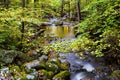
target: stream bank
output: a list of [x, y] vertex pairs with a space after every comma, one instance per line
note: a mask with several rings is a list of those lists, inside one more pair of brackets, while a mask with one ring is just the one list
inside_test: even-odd
[[[8, 79], [15, 80], [119, 80], [119, 78], [113, 78], [111, 77], [112, 73], [111, 67], [115, 70], [119, 72], [119, 66], [111, 65], [106, 64], [104, 58], [96, 58], [95, 56], [91, 56], [89, 53], [85, 52], [83, 52], [83, 56], [82, 54], [81, 56], [79, 52], [60, 53], [56, 53], [51, 51], [49, 54], [40, 54], [38, 59], [28, 62], [22, 64], [24, 65], [20, 66], [16, 65], [15, 64], [5, 68], [0, 69], [1, 73], [0, 78], [4, 80], [10, 80]], [[76, 38], [75, 39], [74, 29], [72, 26], [68, 25], [56, 26], [54, 23], [58, 20], [54, 19], [53, 20], [49, 22], [49, 26], [46, 25], [44, 33], [44, 37], [48, 37], [48, 36], [52, 38], [53, 39], [45, 43], [48, 44], [52, 44], [56, 42], [58, 40], [63, 41], [61, 42], [72, 40], [74, 41]], [[38, 54], [40, 53], [35, 51], [33, 52], [35, 55]], [[6, 56], [2, 57], [5, 58], [6, 58]], [[14, 54], [12, 51], [12, 55]], [[15, 60], [17, 59], [13, 59], [11, 60]], [[8, 53], [10, 53], [9, 50]], [[6, 51], [5, 53], [7, 53]]]

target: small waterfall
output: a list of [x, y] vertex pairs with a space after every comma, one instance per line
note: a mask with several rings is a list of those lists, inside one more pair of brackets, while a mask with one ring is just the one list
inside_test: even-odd
[[71, 80], [80, 80], [86, 77], [87, 75], [87, 73], [85, 72], [79, 72], [81, 73], [77, 73], [71, 76]]
[[51, 26], [54, 27], [57, 25], [55, 23], [59, 21], [58, 18], [51, 18], [49, 23], [51, 23]]
[[51, 24], [52, 28], [53, 27], [57, 26], [55, 24]]

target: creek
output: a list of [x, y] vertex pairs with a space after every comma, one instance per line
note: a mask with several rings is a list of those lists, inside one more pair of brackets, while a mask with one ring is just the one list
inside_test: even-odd
[[[39, 53], [39, 48], [37, 51], [37, 49], [35, 50], [31, 50], [29, 54], [31, 57], [35, 57], [33, 61], [27, 62], [23, 64], [24, 68], [24, 72], [20, 72], [21, 71], [19, 67], [19, 66], [12, 65], [9, 67], [7, 67], [0, 69], [0, 80], [120, 80], [119, 77], [119, 69], [120, 67], [116, 64], [114, 62], [111, 64], [110, 65], [108, 61], [106, 61], [106, 58], [102, 57], [97, 57], [90, 55], [91, 54], [83, 50], [82, 55], [79, 51], [75, 51], [64, 53], [62, 52], [56, 53], [53, 51], [47, 52], [50, 54], [43, 54]], [[77, 39], [75, 36], [75, 31], [73, 27], [74, 23], [73, 21], [72, 23], [66, 22], [65, 21], [59, 22], [62, 20], [58, 19], [50, 19], [50, 22], [45, 22], [38, 30], [39, 33], [41, 33], [42, 37], [45, 38], [45, 45], [48, 44], [52, 44], [56, 42], [58, 40], [61, 42], [67, 41], [68, 43]], [[7, 50], [1, 50], [1, 54], [5, 54], [2, 59], [2, 61], [12, 63], [14, 59], [15, 60], [18, 61], [15, 59], [18, 54], [19, 54], [23, 55], [21, 59], [21, 56], [20, 58], [21, 60], [25, 60], [25, 58], [23, 58], [24, 55], [20, 52], [19, 51]], [[44, 30], [41, 32], [39, 32], [40, 29]], [[116, 77], [111, 77], [111, 74]], [[11, 57], [13, 55], [14, 53], [14, 57]], [[5, 60], [3, 60], [4, 58], [5, 55]], [[35, 41], [37, 38], [36, 36]], [[38, 32], [37, 34], [39, 35]], [[25, 73], [24, 75], [22, 74]], [[14, 76], [12, 75], [13, 74], [14, 74]], [[7, 74], [7, 78], [6, 76]], [[10, 56], [10, 59], [9, 57]], [[19, 76], [18, 74], [19, 73]], [[12, 74], [11, 73], [12, 72]]]
[[[106, 64], [104, 58], [98, 58], [90, 56], [89, 53], [85, 52], [82, 57], [81, 55], [80, 55], [76, 52], [72, 52], [74, 53], [59, 53], [59, 55], [61, 62], [68, 62], [70, 65], [69, 70], [71, 75], [70, 76], [70, 80], [117, 80], [119, 79], [114, 79], [110, 78], [110, 73], [111, 71], [109, 66], [107, 65]], [[57, 39], [58, 41], [59, 39], [63, 41], [73, 40], [77, 39], [75, 38], [74, 29], [71, 25], [72, 24], [67, 25], [57, 26], [54, 23], [58, 21], [57, 19], [51, 19], [49, 23], [50, 24], [52, 25], [48, 26], [47, 26], [44, 34], [46, 34], [43, 36], [49, 36], [53, 38], [53, 41], [52, 39], [51, 43], [55, 43], [53, 42]]]

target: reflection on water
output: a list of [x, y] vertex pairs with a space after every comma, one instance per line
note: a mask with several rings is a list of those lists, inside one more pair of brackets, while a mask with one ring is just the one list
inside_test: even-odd
[[68, 26], [63, 26], [65, 27], [59, 26], [48, 26], [47, 28], [46, 26], [45, 36], [49, 36], [54, 37], [65, 39], [70, 39], [75, 37], [73, 28]]

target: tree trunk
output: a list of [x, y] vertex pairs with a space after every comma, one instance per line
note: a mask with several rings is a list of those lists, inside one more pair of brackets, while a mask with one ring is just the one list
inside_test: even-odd
[[9, 2], [11, 1], [7, 0], [4, 0], [4, 5], [7, 9], [9, 6]]
[[64, 0], [62, 0], [61, 9], [61, 17], [63, 17], [63, 12], [64, 4]]
[[31, 0], [26, 0], [26, 6], [30, 4]]
[[[23, 20], [21, 23], [22, 28], [21, 29], [22, 36], [21, 34], [21, 51], [23, 48], [23, 43], [24, 35], [25, 27], [24, 29], [25, 23]], [[22, 0], [22, 7], [24, 10], [25, 6], [25, 0]], [[24, 11], [22, 14], [22, 17], [24, 17]]]
[[78, 21], [79, 23], [81, 19], [80, 6], [80, 0], [76, 0], [76, 4], [77, 14]]
[[22, 8], [26, 7], [25, 6], [25, 0], [22, 0]]
[[34, 6], [36, 9], [37, 6], [37, 2], [40, 0], [34, 0]]
[[69, 0], [69, 20], [70, 18], [70, 14], [71, 16], [70, 12], [71, 13], [70, 7], [72, 6], [70, 4], [71, 0]]

